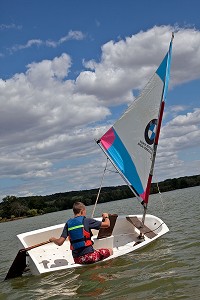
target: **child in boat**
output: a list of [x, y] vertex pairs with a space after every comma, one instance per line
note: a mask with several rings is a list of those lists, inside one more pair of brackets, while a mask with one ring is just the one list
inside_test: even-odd
[[74, 218], [69, 219], [66, 223], [60, 238], [51, 237], [48, 241], [53, 242], [60, 247], [68, 237], [70, 241], [72, 253], [73, 258], [75, 263], [80, 264], [88, 264], [96, 262], [104, 259], [108, 257], [113, 254], [112, 249], [108, 248], [104, 248], [96, 250], [92, 247], [93, 243], [91, 239], [92, 235], [91, 229], [99, 230], [101, 228], [106, 228], [110, 227], [110, 221], [107, 213], [102, 213], [102, 221], [98, 221], [92, 218], [86, 218], [86, 208], [84, 204], [80, 202], [76, 202], [73, 206]]

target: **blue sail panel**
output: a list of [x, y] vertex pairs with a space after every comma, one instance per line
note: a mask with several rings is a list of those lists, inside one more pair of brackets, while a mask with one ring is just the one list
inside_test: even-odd
[[165, 100], [167, 95], [169, 80], [170, 74], [171, 60], [172, 46], [172, 42], [171, 40], [170, 44], [168, 53], [167, 53], [162, 62], [158, 68], [156, 72], [161, 79], [165, 84], [164, 88], [163, 99]]
[[129, 182], [134, 188], [138, 195], [140, 195], [144, 193], [144, 189], [136, 168], [134, 163], [131, 158], [131, 157], [123, 143], [116, 132], [113, 127], [101, 138], [101, 143], [108, 154], [117, 167]]

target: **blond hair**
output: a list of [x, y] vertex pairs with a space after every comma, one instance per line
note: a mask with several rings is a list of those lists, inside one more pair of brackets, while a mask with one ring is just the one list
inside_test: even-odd
[[76, 216], [78, 214], [82, 211], [80, 210], [84, 210], [85, 209], [85, 205], [81, 202], [75, 202], [73, 205], [73, 211]]

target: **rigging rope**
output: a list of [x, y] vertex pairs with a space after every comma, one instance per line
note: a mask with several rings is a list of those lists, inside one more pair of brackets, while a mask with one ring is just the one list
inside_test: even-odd
[[[161, 203], [162, 201], [163, 210], [165, 210], [165, 208], [162, 195], [160, 191], [157, 178], [156, 179], [157, 182], [156, 183], [158, 191], [160, 197]], [[156, 177], [155, 174], [154, 177]]]
[[101, 182], [97, 196], [94, 206], [92, 213], [91, 218], [93, 218], [96, 207], [99, 197], [103, 182], [103, 181], [107, 167], [108, 161], [108, 157], [106, 163], [106, 164], [103, 174], [101, 181]]

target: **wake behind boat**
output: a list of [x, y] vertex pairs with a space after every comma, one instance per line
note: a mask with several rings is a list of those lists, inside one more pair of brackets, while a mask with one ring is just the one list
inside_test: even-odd
[[[160, 218], [146, 214], [156, 155], [164, 108], [168, 87], [170, 69], [173, 35], [172, 36], [169, 49], [164, 59], [151, 79], [140, 95], [120, 118], [97, 142], [107, 157], [125, 181], [138, 200], [144, 206], [144, 211], [143, 215], [128, 215], [123, 216], [111, 215], [109, 216], [111, 224], [110, 228], [93, 231], [93, 240], [95, 249], [104, 248], [113, 248], [113, 255], [107, 258], [106, 260], [120, 256], [141, 248], [150, 243], [169, 231], [167, 226]], [[27, 264], [28, 264], [32, 274], [38, 274], [81, 266], [74, 263], [71, 252], [69, 241], [65, 241], [62, 246], [57, 246], [53, 243], [49, 243], [49, 237], [54, 236], [60, 237], [64, 224], [53, 226], [17, 235], [24, 248], [20, 250], [13, 263], [5, 279], [11, 278], [22, 275]]]

